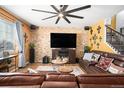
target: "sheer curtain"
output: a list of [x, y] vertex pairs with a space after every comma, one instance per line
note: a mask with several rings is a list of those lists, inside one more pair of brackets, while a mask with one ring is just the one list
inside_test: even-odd
[[9, 52], [10, 55], [12, 53], [13, 55], [14, 51], [14, 40], [15, 42], [14, 38], [14, 34], [15, 36], [14, 31], [14, 23], [10, 22], [6, 20], [0, 19], [0, 57], [3, 57], [3, 52]]
[[24, 46], [24, 40], [22, 26], [21, 22], [17, 21], [16, 23], [9, 22], [6, 20], [0, 19], [0, 57], [3, 57], [3, 52], [6, 51], [10, 52], [13, 51], [14, 53], [15, 48], [14, 50], [15, 46], [14, 44], [16, 39], [17, 43], [17, 44], [19, 52], [19, 58], [18, 67], [24, 67], [25, 65], [25, 61]]
[[22, 27], [22, 23], [18, 21], [17, 20], [16, 24], [15, 28], [16, 26], [16, 32], [17, 36], [15, 37], [17, 37], [17, 41], [19, 52], [19, 58], [18, 67], [25, 67], [25, 59], [24, 46], [24, 40]]

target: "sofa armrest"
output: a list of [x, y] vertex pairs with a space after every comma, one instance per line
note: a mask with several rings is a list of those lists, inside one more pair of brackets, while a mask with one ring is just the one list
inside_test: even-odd
[[0, 76], [0, 86], [29, 86], [33, 85], [31, 86], [35, 85], [39, 85], [40, 86], [43, 82], [45, 80], [45, 76], [44, 75], [36, 74], [21, 73], [12, 73], [8, 74], [4, 74]]

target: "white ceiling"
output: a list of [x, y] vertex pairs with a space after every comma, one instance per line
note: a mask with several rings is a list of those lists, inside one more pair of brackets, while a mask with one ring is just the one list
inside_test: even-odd
[[[19, 17], [32, 24], [39, 26], [52, 26], [69, 27], [75, 27], [82, 28], [82, 27], [87, 25], [91, 25], [98, 21], [98, 20], [108, 18], [114, 15], [119, 12], [119, 11], [124, 10], [124, 5], [120, 6], [122, 5], [92, 5], [91, 8], [90, 8], [76, 12], [72, 13], [73, 14], [81, 16], [85, 17], [83, 18], [85, 19], [80, 19], [68, 17], [68, 18], [71, 22], [71, 24], [68, 24], [65, 20], [61, 19], [58, 23], [59, 24], [55, 24], [55, 22], [57, 18], [57, 17], [52, 18], [47, 20], [41, 20], [44, 18], [54, 15], [54, 14], [45, 13], [41, 12], [37, 12], [30, 10], [32, 9], [36, 9], [48, 11], [53, 11], [54, 13], [54, 9], [50, 6], [46, 5], [36, 6], [29, 6], [31, 5], [25, 6], [20, 6], [22, 5], [18, 6], [14, 5], [13, 6], [9, 5], [5, 5], [1, 7], [7, 8], [6, 9]], [[68, 5], [70, 6], [66, 9], [68, 10], [76, 8], [83, 6], [85, 5]], [[57, 6], [58, 8], [60, 7], [58, 6]]]

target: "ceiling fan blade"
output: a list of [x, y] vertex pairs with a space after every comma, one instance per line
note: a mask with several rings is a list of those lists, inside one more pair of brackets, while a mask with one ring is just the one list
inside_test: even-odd
[[72, 17], [81, 19], [85, 18], [80, 16], [69, 14], [68, 14], [65, 16]]
[[68, 18], [64, 16], [63, 18], [70, 24], [71, 22], [67, 19]]
[[54, 14], [58, 14], [55, 12], [46, 11], [42, 10], [32, 9], [32, 11], [42, 12]]
[[68, 7], [68, 5], [64, 5], [63, 9], [61, 10], [65, 11]]
[[78, 11], [92, 7], [90, 6], [92, 5], [88, 5], [81, 7], [67, 11], [66, 12], [66, 13], [70, 13]]
[[59, 15], [55, 15], [53, 16], [52, 16], [42, 19], [43, 20], [49, 19], [55, 17]]
[[58, 17], [55, 24], [57, 24], [60, 19], [60, 17]]
[[50, 6], [57, 12], [59, 12], [59, 10], [53, 5]]

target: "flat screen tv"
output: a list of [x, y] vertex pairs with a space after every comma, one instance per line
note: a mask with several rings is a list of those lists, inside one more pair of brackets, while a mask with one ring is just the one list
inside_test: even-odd
[[51, 48], [76, 48], [76, 34], [72, 34], [68, 33], [70, 34], [66, 33], [51, 33], [50, 38], [51, 36]]

